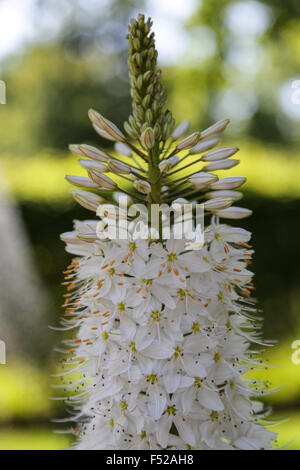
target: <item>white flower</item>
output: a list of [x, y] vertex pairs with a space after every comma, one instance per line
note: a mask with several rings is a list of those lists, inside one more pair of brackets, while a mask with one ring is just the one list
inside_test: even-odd
[[[67, 271], [67, 283], [72, 294], [66, 298], [67, 314], [63, 322], [63, 328], [79, 328], [75, 340], [66, 343], [74, 355], [74, 367], [80, 366], [83, 374], [79, 381], [83, 386], [72, 397], [73, 404], [82, 403], [82, 413], [89, 417], [88, 423], [82, 424], [77, 449], [118, 449], [173, 448], [254, 448], [269, 447], [273, 436], [253, 420], [252, 390], [247, 381], [239, 380], [251, 363], [249, 341], [261, 342], [256, 331], [251, 332], [251, 322], [243, 316], [242, 291], [248, 288], [252, 275], [246, 268], [251, 252], [249, 243], [250, 233], [244, 230], [214, 223], [205, 230], [205, 244], [201, 250], [186, 253], [184, 240], [170, 240], [162, 245], [144, 240], [115, 240], [87, 242], [96, 229], [96, 221], [77, 222], [75, 231], [62, 235], [65, 241], [83, 256]], [[177, 437], [170, 432], [173, 425], [178, 431]]]
[[[92, 109], [88, 114], [98, 134], [114, 142], [116, 151], [131, 161], [129, 165], [91, 146], [74, 144], [70, 149], [81, 157], [80, 164], [88, 170], [89, 177], [68, 176], [66, 180], [78, 187], [111, 191], [106, 202], [94, 192], [75, 190], [72, 194], [79, 204], [97, 213], [98, 219], [75, 222], [73, 231], [62, 234], [68, 252], [76, 255], [65, 272], [65, 312], [59, 329], [67, 332], [59, 352], [66, 355], [57, 374], [63, 383], [56, 383], [54, 388], [65, 390], [60, 398], [74, 409], [69, 418], [71, 431], [77, 436], [75, 449], [94, 450], [191, 450], [247, 450], [270, 449], [275, 436], [262, 423], [266, 413], [258, 398], [268, 392], [265, 382], [248, 378], [247, 372], [265, 364], [257, 359], [259, 347], [271, 344], [262, 339], [257, 320], [258, 309], [252, 294], [254, 288], [249, 268], [253, 251], [249, 243], [251, 234], [245, 230], [220, 223], [219, 218], [238, 219], [250, 215], [250, 210], [230, 205], [242, 197], [241, 192], [233, 191], [245, 182], [245, 177], [231, 177], [219, 179], [216, 175], [202, 171], [186, 173], [186, 169], [202, 160], [206, 171], [231, 168], [238, 160], [228, 159], [239, 149], [230, 147], [213, 150], [195, 160], [189, 157], [215, 148], [229, 120], [219, 121], [202, 132], [198, 131], [178, 142], [188, 130], [189, 122], [185, 121], [174, 130], [174, 118], [169, 110], [164, 109], [165, 97], [156, 63], [156, 53], [150, 31], [151, 21], [140, 16], [129, 25], [130, 55], [129, 61], [132, 105], [132, 114], [124, 125], [130, 140], [111, 122]], [[198, 223], [194, 234], [192, 230], [193, 213], [186, 214], [184, 206], [193, 197], [202, 201], [206, 216], [213, 215], [202, 228]], [[160, 204], [162, 215], [162, 227], [148, 227], [148, 214], [152, 213], [152, 204]], [[126, 198], [120, 205], [118, 213], [112, 199], [119, 202], [124, 178]], [[108, 169], [118, 175], [118, 185], [105, 174]], [[168, 170], [187, 158], [191, 161], [168, 174]], [[178, 241], [179, 225], [184, 215], [185, 231]], [[115, 237], [110, 222], [117, 220], [120, 231]], [[145, 205], [130, 205], [137, 200], [145, 201]], [[182, 150], [189, 150], [184, 156], [175, 154]], [[170, 211], [172, 226], [168, 233]]]

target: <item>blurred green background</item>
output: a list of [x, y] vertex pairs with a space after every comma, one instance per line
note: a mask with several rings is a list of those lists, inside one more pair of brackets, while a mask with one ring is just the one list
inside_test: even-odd
[[63, 408], [50, 399], [50, 376], [59, 357], [50, 351], [59, 341], [59, 335], [48, 330], [48, 325], [57, 325], [62, 301], [61, 274], [69, 259], [59, 238], [60, 233], [71, 229], [73, 219], [90, 217], [86, 211], [72, 201], [64, 174], [79, 174], [76, 158], [68, 153], [67, 144], [82, 142], [107, 146], [94, 132], [87, 117], [87, 111], [91, 106], [121, 126], [130, 111], [126, 34], [128, 19], [140, 11], [153, 17], [164, 80], [169, 96], [169, 106], [177, 120], [191, 119], [193, 129], [203, 128], [226, 116], [232, 119], [224, 143], [240, 146], [241, 165], [230, 174], [247, 175], [244, 205], [254, 210], [254, 215], [242, 223], [244, 227], [251, 230], [256, 251], [254, 266], [257, 294], [265, 313], [265, 337], [278, 340], [275, 346], [264, 354], [275, 367], [259, 373], [281, 391], [265, 400], [274, 408], [274, 416], [284, 421], [273, 429], [279, 432], [279, 444], [300, 450], [300, 366], [292, 363], [292, 342], [300, 338], [300, 257], [299, 242], [300, 220], [300, 93], [296, 90], [300, 83], [300, 3], [296, 0], [235, 1], [226, 0], [0, 0], [0, 79], [6, 83], [6, 104], [0, 105], [0, 337], [7, 344], [7, 365], [0, 365], [0, 449], [63, 449], [71, 443], [68, 435], [52, 433], [56, 426], [48, 423], [51, 418], [63, 416]]

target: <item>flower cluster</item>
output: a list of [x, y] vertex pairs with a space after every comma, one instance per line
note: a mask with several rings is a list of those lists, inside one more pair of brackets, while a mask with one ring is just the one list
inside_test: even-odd
[[68, 399], [77, 411], [72, 419], [83, 423], [73, 432], [80, 431], [77, 449], [210, 449], [255, 449], [268, 448], [274, 435], [262, 427], [257, 421], [262, 419], [262, 404], [254, 399], [264, 394], [265, 384], [240, 377], [258, 365], [257, 353], [250, 348], [250, 343], [262, 344], [256, 324], [257, 310], [251, 297], [252, 288], [252, 274], [248, 269], [252, 253], [249, 245], [250, 233], [245, 230], [213, 223], [205, 230], [206, 245], [201, 251], [184, 252], [184, 240], [169, 239], [164, 245], [145, 240], [91, 241], [84, 236], [95, 230], [95, 222], [76, 222], [74, 232], [63, 235], [69, 252], [77, 255], [67, 273], [66, 315], [62, 325], [67, 329], [73, 328], [77, 331], [75, 339], [65, 341], [71, 355], [65, 374], [71, 390], [75, 388], [70, 376], [77, 374], [76, 391]]
[[[172, 115], [163, 109], [165, 99], [156, 65], [153, 34], [149, 35], [151, 23], [141, 15], [130, 25], [130, 78], [132, 87], [133, 113], [125, 127], [128, 137], [110, 121], [95, 111], [89, 113], [93, 126], [100, 136], [115, 142], [115, 152], [110, 154], [88, 145], [72, 145], [71, 150], [81, 157], [79, 162], [89, 176], [67, 176], [68, 182], [82, 189], [71, 191], [77, 202], [93, 213], [108, 200], [110, 206], [115, 204], [121, 194], [126, 194], [129, 206], [133, 201], [142, 201], [150, 210], [152, 204], [202, 202], [206, 215], [211, 216], [201, 237], [176, 239], [173, 226], [170, 239], [165, 241], [162, 230], [157, 237], [139, 238], [129, 232], [126, 239], [99, 238], [99, 220], [76, 221], [74, 231], [62, 234], [67, 251], [75, 256], [66, 273], [65, 315], [62, 320], [62, 329], [75, 333], [64, 340], [63, 370], [58, 374], [63, 383], [55, 386], [64, 389], [69, 395], [61, 397], [70, 407], [69, 421], [76, 423], [69, 430], [78, 436], [76, 449], [268, 449], [276, 436], [264, 427], [266, 413], [258, 398], [269, 391], [266, 383], [246, 376], [249, 370], [266, 366], [259, 358], [259, 346], [270, 345], [261, 339], [259, 310], [252, 295], [254, 287], [252, 282], [250, 232], [220, 222], [220, 218], [241, 219], [251, 214], [250, 210], [232, 205], [243, 197], [237, 190], [245, 181], [244, 177], [219, 178], [214, 172], [234, 167], [239, 161], [231, 158], [239, 149], [235, 147], [215, 148], [229, 121], [220, 121], [205, 130], [187, 135], [190, 123], [186, 120], [174, 130]], [[100, 231], [105, 229], [110, 209], [100, 223]], [[190, 166], [203, 165], [199, 170], [190, 172]]]

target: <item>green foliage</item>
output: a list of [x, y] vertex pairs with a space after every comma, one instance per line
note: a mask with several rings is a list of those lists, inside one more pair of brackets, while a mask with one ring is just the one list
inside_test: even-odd
[[42, 426], [19, 427], [7, 426], [1, 431], [0, 429], [0, 450], [61, 450], [68, 449], [72, 441], [72, 440], [68, 435], [60, 434], [54, 434], [53, 429]]
[[52, 404], [48, 397], [49, 395], [47, 370], [41, 370], [33, 364], [28, 364], [21, 360], [18, 362], [10, 362], [6, 365], [2, 365], [0, 369], [0, 380], [1, 384], [0, 395], [0, 422], [17, 421], [25, 421], [29, 419], [44, 419], [49, 417], [51, 413]]
[[[207, 34], [212, 33], [215, 43], [215, 52], [202, 60], [190, 60], [188, 55], [206, 46], [198, 41], [176, 66], [164, 67], [164, 82], [169, 94], [168, 104], [178, 122], [190, 118], [194, 129], [210, 125], [216, 116], [216, 108], [222, 94], [230, 87], [240, 91], [243, 99], [253, 92], [257, 100], [256, 109], [244, 120], [233, 119], [229, 132], [240, 131], [241, 164], [229, 173], [248, 176], [245, 205], [254, 210], [254, 215], [243, 225], [254, 233], [253, 241], [256, 253], [253, 269], [256, 273], [257, 295], [265, 311], [265, 337], [281, 340], [267, 355], [271, 363], [283, 367], [261, 372], [261, 378], [270, 380], [274, 386], [282, 385], [282, 392], [267, 399], [278, 407], [300, 406], [300, 375], [296, 366], [291, 361], [291, 341], [300, 338], [299, 250], [300, 190], [300, 154], [292, 144], [299, 139], [298, 123], [283, 114], [278, 103], [281, 84], [298, 75], [300, 55], [300, 7], [297, 1], [264, 0], [259, 3], [270, 8], [270, 25], [256, 41], [263, 58], [258, 73], [253, 76], [228, 62], [229, 51], [240, 44], [240, 38], [234, 38], [224, 22], [227, 7], [238, 2], [232, 0], [202, 0], [199, 10], [186, 24], [189, 38], [203, 26]], [[7, 105], [0, 107], [1, 126], [0, 131], [1, 170], [13, 194], [19, 203], [34, 251], [36, 264], [57, 308], [49, 322], [56, 325], [63, 292], [59, 284], [62, 272], [69, 259], [59, 238], [59, 233], [70, 230], [72, 218], [87, 218], [87, 212], [73, 202], [69, 193], [69, 186], [64, 180], [64, 174], [78, 174], [77, 159], [67, 153], [68, 143], [97, 143], [98, 139], [88, 120], [87, 111], [91, 106], [121, 127], [130, 113], [129, 85], [127, 76], [125, 31], [128, 17], [139, 2], [135, 0], [115, 0], [110, 2], [105, 11], [99, 9], [88, 23], [79, 15], [74, 15], [62, 32], [53, 42], [28, 48], [24, 54], [6, 59], [1, 77], [7, 84]], [[48, 371], [20, 362], [0, 366], [0, 415], [2, 421], [44, 420], [55, 414], [49, 399]], [[0, 448], [49, 449], [68, 447], [69, 437], [52, 434], [48, 428], [6, 428], [0, 434]], [[279, 444], [284, 444], [298, 434], [300, 415], [290, 410], [291, 420], [273, 429], [280, 432]], [[74, 0], [58, 0], [57, 5], [65, 3], [75, 11], [79, 3]], [[290, 447], [300, 449], [299, 438]], [[49, 2], [40, 2], [41, 8], [48, 8]]]
[[[27, 52], [19, 61], [17, 67], [13, 62], [6, 70], [3, 78], [8, 84], [7, 106], [0, 107], [0, 118], [5, 121], [5, 126], [1, 126], [0, 133], [0, 150], [18, 153], [24, 155], [36, 152], [46, 148], [67, 149], [69, 143], [94, 140], [96, 135], [91, 126], [86, 113], [90, 107], [98, 108], [108, 116], [117, 114], [116, 122], [120, 125], [126, 119], [130, 101], [128, 89], [128, 84], [116, 76], [110, 77], [112, 71], [116, 65], [112, 59], [99, 53], [97, 61], [90, 63], [83, 62], [77, 63], [68, 61], [62, 49], [53, 45], [43, 48], [37, 48]], [[111, 90], [118, 89], [118, 96], [112, 95]], [[111, 79], [108, 87], [107, 81], [108, 77]]]

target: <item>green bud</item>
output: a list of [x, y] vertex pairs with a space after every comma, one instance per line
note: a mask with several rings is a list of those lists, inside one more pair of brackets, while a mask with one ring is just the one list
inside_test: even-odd
[[152, 149], [155, 143], [155, 139], [153, 129], [149, 127], [142, 133], [141, 137], [141, 141], [144, 146], [148, 149]]
[[136, 36], [133, 40], [133, 46], [136, 51], [138, 51], [140, 48], [140, 41]]
[[152, 111], [148, 108], [145, 113], [145, 118], [147, 122], [151, 123], [153, 120], [153, 115]]
[[141, 90], [143, 86], [143, 75], [139, 75], [137, 80], [136, 81], [136, 85], [139, 90]]
[[129, 119], [129, 134], [137, 132], [139, 136], [148, 128], [151, 128], [156, 143], [162, 138], [162, 132], [165, 136], [170, 133], [172, 118], [171, 112], [166, 113], [164, 110], [164, 105], [166, 101], [166, 96], [161, 81], [161, 72], [157, 66], [157, 52], [155, 46], [154, 34], [151, 30], [152, 23], [151, 19], [145, 20], [144, 15], [139, 15], [137, 20], [130, 21], [128, 38], [129, 44], [129, 63], [132, 103], [132, 115]]

